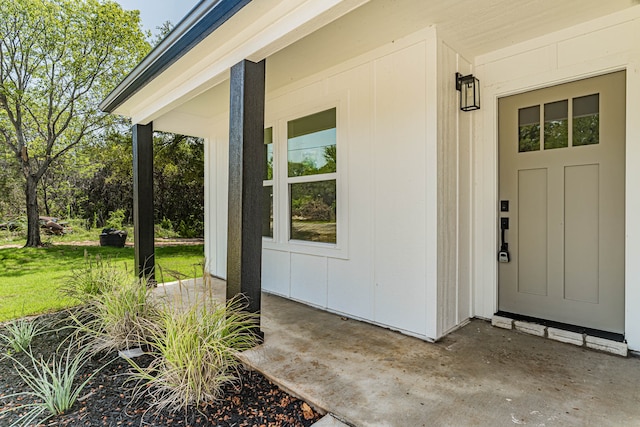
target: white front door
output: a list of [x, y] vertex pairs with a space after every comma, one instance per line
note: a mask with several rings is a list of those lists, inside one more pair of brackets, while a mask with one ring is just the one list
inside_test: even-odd
[[499, 99], [499, 118], [500, 218], [509, 218], [508, 230], [504, 233], [511, 261], [499, 263], [499, 310], [507, 312], [617, 333], [624, 333], [624, 277], [625, 93], [625, 71], [610, 74]]

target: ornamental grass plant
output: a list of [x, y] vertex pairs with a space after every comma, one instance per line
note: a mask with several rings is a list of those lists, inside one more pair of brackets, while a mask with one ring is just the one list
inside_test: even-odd
[[108, 258], [104, 259], [100, 254], [91, 257], [85, 248], [84, 255], [84, 263], [81, 268], [72, 270], [65, 285], [61, 288], [61, 292], [65, 295], [77, 300], [82, 304], [86, 304], [98, 296], [116, 289], [123, 283], [130, 280], [131, 274], [127, 269], [117, 265]]
[[3, 396], [2, 399], [10, 399], [17, 396], [21, 399], [32, 398], [34, 402], [17, 405], [8, 410], [28, 410], [12, 426], [28, 426], [41, 425], [51, 417], [65, 413], [72, 408], [83, 389], [100, 370], [95, 371], [78, 384], [78, 375], [88, 357], [84, 350], [73, 354], [71, 344], [62, 354], [55, 354], [46, 360], [42, 356], [38, 359], [30, 352], [26, 352], [31, 366], [22, 363], [12, 356], [7, 356], [13, 361], [15, 369], [28, 387], [29, 391]]
[[4, 342], [7, 347], [9, 354], [22, 352], [28, 349], [33, 339], [38, 333], [40, 328], [35, 320], [28, 320], [23, 318], [21, 319], [14, 320], [4, 325], [5, 332], [0, 333], [0, 342]]
[[137, 365], [134, 360], [128, 360], [133, 367], [132, 380], [137, 380], [134, 394], [138, 397], [150, 395], [151, 408], [160, 411], [166, 409], [172, 412], [184, 410], [191, 406], [204, 407], [220, 398], [224, 385], [237, 380], [237, 370], [240, 363], [237, 357], [238, 352], [254, 347], [258, 343], [255, 333], [256, 323], [256, 316], [244, 311], [245, 306], [240, 299], [231, 300], [225, 304], [217, 302], [210, 297], [206, 297], [188, 306], [179, 301], [167, 302], [161, 306], [154, 320], [144, 319], [144, 328], [149, 331], [147, 344], [150, 353], [154, 358], [150, 365], [145, 368]]
[[152, 296], [152, 291], [144, 279], [131, 279], [127, 277], [92, 298], [78, 312], [70, 311], [70, 316], [74, 322], [77, 329], [75, 337], [79, 339], [83, 339], [92, 355], [103, 351], [116, 351], [137, 347], [146, 342], [147, 329], [145, 320], [155, 319], [157, 315], [157, 308]]

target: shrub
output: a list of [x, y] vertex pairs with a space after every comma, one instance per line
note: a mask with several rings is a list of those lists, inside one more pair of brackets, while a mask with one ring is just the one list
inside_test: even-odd
[[128, 279], [115, 284], [93, 298], [82, 308], [78, 314], [69, 313], [77, 327], [76, 336], [86, 335], [92, 354], [104, 351], [120, 350], [140, 346], [145, 340], [144, 319], [152, 319], [156, 313], [155, 305], [152, 300], [151, 290], [143, 279]]
[[61, 290], [65, 295], [73, 298], [82, 303], [87, 303], [98, 296], [117, 288], [121, 284], [130, 280], [129, 272], [124, 269], [116, 267], [110, 259], [103, 260], [101, 256], [97, 255], [93, 258], [89, 256], [85, 249], [84, 256], [84, 264], [82, 268], [72, 271], [65, 285]]
[[238, 363], [236, 353], [255, 346], [257, 341], [252, 329], [256, 326], [255, 316], [241, 310], [245, 307], [237, 300], [233, 300], [224, 305], [205, 298], [205, 302], [196, 303], [189, 306], [166, 304], [160, 309], [157, 322], [146, 322], [146, 327], [150, 330], [148, 345], [155, 359], [147, 368], [140, 367], [132, 360], [128, 360], [134, 368], [131, 378], [139, 380], [135, 394], [139, 396], [147, 391], [153, 398], [151, 405], [159, 411], [166, 409], [170, 411], [186, 410], [189, 405], [204, 406], [218, 399], [222, 392], [223, 385], [236, 380]]
[[173, 231], [173, 226], [171, 220], [165, 217], [163, 217], [163, 218], [159, 225], [161, 226], [159, 227], [165, 230], [169, 230]]
[[154, 227], [154, 231], [155, 237], [164, 238], [172, 238], [177, 237], [180, 235], [175, 231], [172, 229], [174, 228], [169, 229], [165, 228], [161, 225], [157, 223]]
[[125, 209], [119, 209], [114, 211], [109, 212], [109, 216], [105, 223], [105, 228], [113, 228], [117, 230], [122, 230], [125, 217]]
[[178, 231], [179, 236], [186, 238], [192, 238], [195, 234], [193, 230], [188, 226], [184, 220], [181, 220], [179, 223], [177, 231]]
[[200, 237], [204, 236], [204, 222], [192, 215], [186, 220], [180, 220], [176, 230], [181, 237], [188, 238]]
[[6, 343], [10, 353], [18, 353], [22, 351], [26, 351], [29, 347], [33, 339], [39, 333], [39, 327], [36, 321], [28, 321], [24, 319], [19, 319], [10, 322], [5, 325], [6, 333], [0, 334], [0, 340]]
[[53, 355], [49, 360], [39, 359], [27, 352], [32, 367], [26, 366], [16, 359], [10, 356], [18, 373], [31, 390], [2, 397], [5, 399], [15, 397], [32, 397], [36, 399], [34, 403], [19, 405], [7, 410], [29, 409], [27, 413], [12, 425], [32, 426], [41, 424], [53, 416], [61, 414], [71, 409], [82, 390], [87, 384], [100, 370], [95, 371], [79, 384], [74, 384], [79, 373], [87, 358], [87, 353], [80, 351], [72, 357], [70, 345], [63, 355]]

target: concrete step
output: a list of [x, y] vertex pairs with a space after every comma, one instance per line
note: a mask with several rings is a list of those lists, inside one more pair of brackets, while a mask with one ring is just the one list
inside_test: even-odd
[[507, 317], [494, 315], [492, 318], [492, 326], [505, 329], [514, 329], [521, 332], [565, 343], [597, 350], [625, 357], [628, 355], [628, 347], [626, 343], [606, 339], [556, 328], [546, 326], [532, 322], [516, 320]]

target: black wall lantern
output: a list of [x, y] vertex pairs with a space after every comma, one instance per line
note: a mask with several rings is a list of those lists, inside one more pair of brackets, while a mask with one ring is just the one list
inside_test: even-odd
[[479, 80], [471, 74], [464, 76], [460, 73], [456, 73], [456, 88], [460, 93], [460, 109], [463, 111], [471, 111], [480, 109], [480, 93]]

